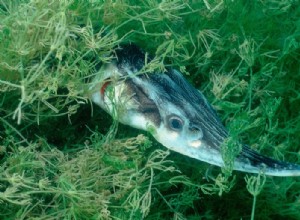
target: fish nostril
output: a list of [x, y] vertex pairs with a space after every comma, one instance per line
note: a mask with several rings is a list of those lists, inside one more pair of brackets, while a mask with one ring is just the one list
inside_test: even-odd
[[190, 130], [192, 132], [198, 132], [200, 129], [196, 127], [191, 127]]
[[201, 129], [198, 127], [193, 125], [189, 127], [189, 130], [192, 132], [199, 132]]
[[200, 138], [200, 140], [203, 136], [203, 132], [201, 128], [199, 126], [195, 125], [190, 125], [189, 128], [190, 133], [197, 138]]

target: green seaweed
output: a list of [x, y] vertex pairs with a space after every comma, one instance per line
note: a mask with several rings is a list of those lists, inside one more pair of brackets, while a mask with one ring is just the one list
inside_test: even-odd
[[[140, 1], [129, 0], [103, 1], [10, 0], [0, 2], [0, 215], [0, 219], [255, 219], [300, 219], [299, 208], [299, 198], [300, 186], [298, 177], [279, 178], [248, 174], [232, 171], [232, 162], [240, 147], [235, 144], [238, 139], [261, 153], [280, 160], [300, 163], [299, 145], [300, 141], [300, 65], [299, 61], [300, 35], [299, 22], [300, 6], [298, 1], [286, 0], [244, 0], [158, 1], [154, 0]], [[167, 150], [153, 139], [151, 135], [119, 124], [89, 100], [91, 79], [101, 73], [98, 66], [111, 61], [115, 46], [132, 41], [155, 57], [142, 71], [163, 70], [167, 66], [179, 69], [196, 88], [202, 91], [215, 108], [231, 135], [222, 152], [227, 165], [221, 169]], [[149, 127], [149, 133], [156, 131]]]

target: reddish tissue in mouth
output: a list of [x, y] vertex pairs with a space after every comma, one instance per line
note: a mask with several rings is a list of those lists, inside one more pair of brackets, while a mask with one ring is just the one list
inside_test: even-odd
[[104, 96], [104, 94], [107, 87], [111, 82], [112, 81], [108, 81], [104, 83], [100, 90], [100, 93], [103, 98]]

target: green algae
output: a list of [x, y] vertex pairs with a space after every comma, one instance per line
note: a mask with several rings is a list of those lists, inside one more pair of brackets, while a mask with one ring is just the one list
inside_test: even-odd
[[259, 219], [299, 219], [299, 178], [275, 178], [251, 175], [231, 171], [230, 166], [236, 151], [235, 147], [223, 153], [227, 159], [229, 167], [223, 170], [166, 150], [147, 134], [118, 124], [89, 101], [89, 79], [97, 75], [101, 64], [111, 60], [113, 48], [121, 43], [134, 42], [156, 57], [145, 70], [150, 71], [154, 69], [163, 70], [165, 66], [171, 66], [181, 70], [189, 81], [206, 95], [215, 108], [234, 139], [238, 139], [260, 152], [280, 160], [300, 163], [299, 147], [300, 120], [299, 25], [300, 7], [298, 1], [257, 0], [253, 1], [179, 1], [76, 1], [15, 0], [0, 2], [0, 161], [0, 219], [248, 219], [252, 218]]

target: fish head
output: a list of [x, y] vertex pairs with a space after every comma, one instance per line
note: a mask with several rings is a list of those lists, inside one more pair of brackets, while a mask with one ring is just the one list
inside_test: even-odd
[[93, 87], [97, 88], [92, 95], [93, 102], [97, 104], [115, 118], [122, 123], [138, 129], [149, 131], [157, 141], [166, 147], [172, 150], [191, 157], [220, 166], [224, 164], [219, 151], [218, 147], [227, 136], [227, 132], [220, 121], [213, 109], [202, 94], [188, 83], [179, 71], [172, 69], [167, 69], [163, 72], [142, 72], [146, 64], [145, 54], [137, 48], [131, 46], [117, 52], [117, 59], [108, 64], [103, 65], [98, 78], [95, 82], [101, 82], [101, 84]]

